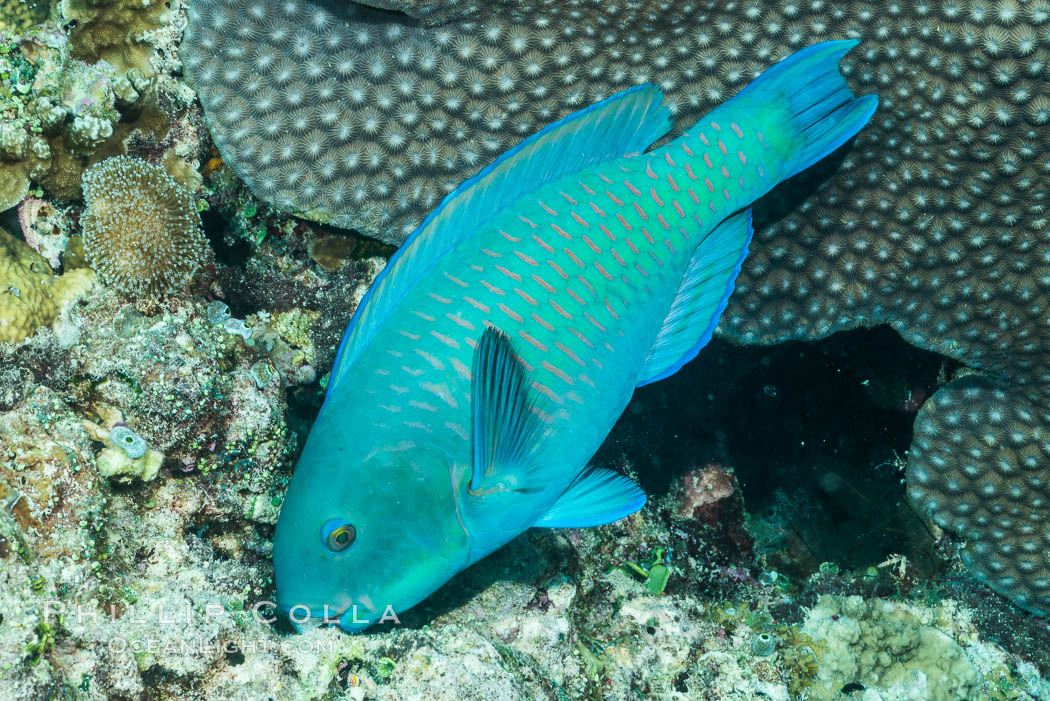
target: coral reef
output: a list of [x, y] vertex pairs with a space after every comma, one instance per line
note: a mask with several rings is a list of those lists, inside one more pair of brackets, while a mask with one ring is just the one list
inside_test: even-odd
[[82, 218], [84, 248], [90, 263], [100, 274], [104, 282], [129, 295], [152, 296], [171, 292], [187, 283], [198, 269], [211, 261], [211, 250], [201, 230], [193, 196], [168, 176], [164, 169], [141, 160], [121, 156], [105, 160], [85, 172], [83, 180], [84, 196], [87, 207]]
[[[842, 64], [855, 92], [880, 92], [880, 111], [840, 160], [792, 183], [756, 208], [756, 238], [718, 332], [724, 337], [751, 345], [815, 339], [858, 326], [888, 323], [909, 342], [984, 371], [1034, 419], [1003, 426], [1014, 442], [987, 445], [979, 472], [1022, 471], [1020, 462], [997, 466], [994, 455], [1042, 450], [1038, 436], [1050, 428], [1042, 410], [1050, 396], [1044, 314], [1050, 282], [1045, 203], [1049, 121], [1050, 6], [1041, 0], [964, 5], [952, 2], [878, 8], [866, 3], [797, 2], [720, 4], [646, 3], [625, 6], [583, 2], [557, 3], [383, 2], [387, 16], [355, 5], [195, 0], [183, 52], [188, 76], [200, 95], [217, 147], [258, 196], [306, 216], [398, 241], [458, 182], [522, 137], [573, 109], [637, 82], [660, 83], [681, 129], [791, 50], [821, 40], [856, 36], [863, 42]], [[925, 458], [953, 453], [962, 462], [967, 441], [928, 407], [920, 413], [926, 446], [910, 457], [909, 481], [939, 469]], [[983, 549], [971, 548], [968, 559], [997, 590], [1034, 610], [1044, 576], [1017, 569], [994, 580]], [[944, 491], [933, 510], [963, 508], [981, 494]], [[1028, 502], [1031, 516], [1046, 521], [1050, 513], [1035, 491], [1010, 498]], [[234, 17], [248, 19], [230, 32]]]
[[[333, 172], [308, 161], [308, 130], [279, 144], [293, 154], [280, 185], [289, 200], [324, 175], [310, 217], [335, 220], [328, 196], [355, 194], [344, 210], [359, 226], [395, 241], [454, 184], [525, 134], [584, 103], [641, 79], [663, 83], [682, 124], [739, 89], [754, 73], [802, 43], [854, 34], [866, 40], [846, 67], [857, 90], [884, 94], [880, 120], [818, 189], [798, 181], [759, 207], [759, 237], [722, 334], [748, 344], [812, 338], [859, 323], [894, 322], [909, 341], [1026, 384], [1012, 386], [907, 346], [888, 328], [769, 348], [737, 348], [717, 339], [678, 379], [643, 388], [593, 464], [637, 476], [651, 496], [649, 507], [630, 519], [596, 529], [529, 532], [464, 573], [402, 619], [358, 637], [319, 627], [297, 634], [272, 610], [271, 536], [298, 447], [323, 398], [326, 374], [346, 323], [393, 248], [356, 234], [297, 220], [254, 198], [228, 168], [244, 172], [235, 148], [212, 149], [175, 53], [185, 18], [183, 4], [64, 0], [44, 23], [0, 35], [0, 211], [14, 234], [0, 239], [0, 698], [435, 698], [982, 698], [1021, 701], [1050, 698], [1050, 627], [1008, 604], [957, 567], [951, 535], [935, 541], [903, 499], [904, 454], [916, 419], [907, 485], [915, 501], [971, 541], [961, 553], [982, 580], [1036, 611], [1045, 564], [1030, 554], [1031, 525], [1042, 517], [1045, 413], [1030, 406], [1044, 382], [1035, 305], [1044, 303], [1041, 216], [1046, 135], [1024, 136], [1045, 121], [1046, 6], [1040, 2], [875, 8], [823, 3], [492, 3], [374, 0], [373, 8], [331, 3], [304, 28], [301, 4], [244, 3], [244, 15], [215, 26], [216, 0], [199, 0], [184, 58], [196, 81], [202, 37], [254, 45], [249, 54], [293, 68], [318, 112], [330, 86], [352, 133]], [[207, 252], [211, 286], [151, 302], [93, 282], [85, 261], [120, 257], [122, 239], [99, 249], [90, 238], [105, 199], [130, 194], [96, 183], [119, 163], [163, 188], [138, 187], [139, 215], [176, 203], [191, 250]], [[246, 74], [270, 75], [242, 55], [222, 54], [203, 107], [219, 139], [236, 135], [215, 113], [233, 105]], [[924, 331], [922, 304], [938, 307], [942, 288], [969, 300], [970, 321]], [[828, 281], [819, 309], [799, 301], [855, 258], [884, 277], [844, 291]], [[291, 88], [260, 83], [246, 99], [253, 110], [269, 96], [280, 124], [292, 129]], [[855, 245], [854, 231], [889, 248], [842, 254], [836, 237]], [[312, 62], [342, 36], [345, 64]], [[849, 219], [876, 193], [880, 221]], [[913, 252], [919, 235], [937, 243], [935, 260]], [[349, 27], [324, 24], [332, 16], [352, 17]], [[1025, 328], [1031, 351], [1014, 352]], [[1023, 253], [1031, 268], [1009, 271]], [[961, 211], [962, 230], [944, 224]]]

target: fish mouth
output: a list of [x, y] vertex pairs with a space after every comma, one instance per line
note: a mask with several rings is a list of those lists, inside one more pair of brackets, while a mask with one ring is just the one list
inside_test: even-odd
[[326, 604], [320, 606], [316, 605], [311, 606], [300, 603], [289, 604], [285, 603], [278, 606], [282, 614], [293, 624], [304, 624], [313, 621], [328, 625], [335, 625], [339, 623], [339, 619], [344, 615], [351, 606], [336, 607]]
[[339, 607], [326, 604], [310, 606], [300, 603], [294, 604], [279, 604], [278, 609], [299, 633], [316, 625], [329, 626], [338, 626], [344, 631], [354, 633], [363, 631], [377, 622], [380, 613], [374, 608], [357, 602]]

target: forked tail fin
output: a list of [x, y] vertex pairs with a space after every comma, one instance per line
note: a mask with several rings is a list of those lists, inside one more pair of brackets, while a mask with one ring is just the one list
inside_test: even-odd
[[820, 43], [798, 51], [771, 67], [740, 92], [732, 101], [754, 100], [763, 121], [770, 125], [765, 136], [786, 158], [778, 179], [786, 179], [818, 162], [850, 139], [870, 120], [878, 105], [878, 95], [854, 97], [838, 67], [843, 56], [858, 44], [859, 40], [843, 40]]

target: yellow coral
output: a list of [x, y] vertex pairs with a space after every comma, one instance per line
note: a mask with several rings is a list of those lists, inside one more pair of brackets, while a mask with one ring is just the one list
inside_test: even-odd
[[88, 269], [73, 270], [59, 277], [54, 276], [46, 260], [4, 230], [0, 228], [0, 342], [18, 342], [30, 336], [41, 326], [50, 325], [66, 303], [88, 291], [95, 282], [95, 273]]

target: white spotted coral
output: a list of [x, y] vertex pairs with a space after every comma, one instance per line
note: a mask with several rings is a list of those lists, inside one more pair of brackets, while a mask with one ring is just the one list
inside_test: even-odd
[[137, 296], [157, 296], [172, 292], [188, 282], [196, 270], [210, 261], [211, 251], [201, 230], [193, 196], [173, 180], [162, 168], [139, 159], [120, 156], [104, 160], [84, 173], [83, 186], [87, 208], [82, 218], [85, 251], [92, 266], [107, 284], [125, 293]]

